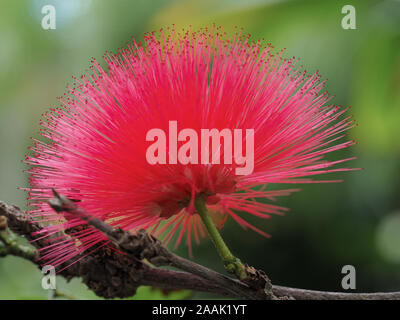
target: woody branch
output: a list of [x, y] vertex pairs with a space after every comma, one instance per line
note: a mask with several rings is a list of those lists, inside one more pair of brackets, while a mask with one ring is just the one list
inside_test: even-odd
[[[246, 265], [246, 271], [249, 276], [246, 282], [236, 280], [176, 255], [170, 251], [158, 240], [141, 229], [138, 233], [128, 232], [118, 228], [114, 228], [103, 221], [92, 216], [81, 208], [75, 203], [55, 192], [55, 197], [49, 203], [52, 208], [58, 212], [65, 211], [76, 215], [106, 235], [110, 241], [109, 246], [103, 246], [91, 254], [83, 257], [69, 267], [59, 273], [68, 280], [78, 276], [96, 294], [105, 298], [129, 297], [135, 294], [138, 287], [144, 285], [172, 289], [186, 289], [243, 299], [305, 299], [309, 300], [330, 299], [340, 300], [361, 299], [373, 300], [378, 299], [400, 299], [400, 292], [384, 293], [347, 293], [315, 291], [272, 285], [265, 273]], [[34, 232], [41, 230], [42, 226], [39, 222], [33, 221], [16, 206], [10, 206], [0, 201], [0, 256], [14, 255], [31, 261], [39, 266], [37, 250], [46, 246], [49, 242], [35, 236]], [[32, 242], [29, 246], [19, 244], [17, 235], [25, 237]], [[163, 269], [162, 266], [171, 266], [181, 271]], [[126, 254], [121, 254], [117, 251], [109, 248], [114, 247]], [[55, 240], [58, 235], [51, 235]], [[67, 261], [64, 266], [70, 265]]]

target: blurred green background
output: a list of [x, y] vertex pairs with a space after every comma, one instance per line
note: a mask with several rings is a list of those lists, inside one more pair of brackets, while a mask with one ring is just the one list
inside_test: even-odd
[[[37, 137], [40, 115], [50, 107], [57, 106], [56, 97], [63, 94], [67, 83], [72, 83], [72, 75], [80, 75], [87, 69], [92, 55], [100, 60], [106, 50], [117, 50], [133, 37], [140, 40], [144, 33], [174, 24], [178, 27], [191, 25], [195, 27], [208, 26], [214, 22], [228, 32], [233, 31], [235, 26], [241, 27], [255, 39], [264, 38], [278, 49], [286, 48], [286, 57], [296, 56], [310, 73], [319, 70], [323, 77], [328, 79], [327, 90], [335, 96], [333, 103], [352, 107], [351, 112], [359, 124], [349, 135], [360, 143], [341, 154], [332, 155], [332, 159], [351, 154], [359, 158], [350, 165], [365, 168], [360, 171], [329, 176], [346, 180], [340, 184], [300, 185], [303, 191], [286, 198], [279, 199], [279, 203], [292, 209], [285, 217], [274, 217], [268, 221], [250, 219], [273, 236], [268, 240], [250, 231], [244, 231], [232, 221], [228, 222], [222, 233], [232, 249], [243, 261], [265, 270], [275, 284], [323, 290], [341, 290], [341, 267], [348, 264], [355, 266], [357, 273], [357, 291], [377, 291], [400, 290], [400, 1], [336, 0], [323, 1], [233, 0], [211, 1], [133, 0], [2, 0], [0, 7], [0, 200], [26, 207], [25, 193], [16, 189], [27, 185], [26, 167], [21, 161], [31, 143], [30, 136]], [[18, 258], [8, 257], [0, 260], [0, 299], [47, 298], [47, 293], [41, 287], [41, 274], [33, 265]], [[210, 242], [206, 240], [198, 247], [194, 248], [194, 260], [221, 271], [222, 267]], [[58, 278], [58, 289], [79, 298], [95, 298], [77, 279], [69, 284]], [[56, 7], [57, 30], [43, 30], [41, 26], [41, 7], [50, 3]], [[357, 30], [345, 30], [341, 28], [342, 6], [350, 4], [356, 8]], [[142, 287], [136, 298], [162, 298], [160, 291]], [[175, 293], [167, 298], [187, 297], [187, 293]], [[182, 246], [178, 254], [187, 255], [187, 249]], [[193, 297], [206, 297], [196, 293]]]

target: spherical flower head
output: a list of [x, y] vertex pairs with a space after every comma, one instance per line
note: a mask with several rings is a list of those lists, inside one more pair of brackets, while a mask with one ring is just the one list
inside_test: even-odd
[[[147, 229], [168, 243], [175, 235], [177, 245], [185, 238], [190, 250], [193, 238], [197, 243], [206, 232], [193, 204], [197, 196], [204, 197], [216, 225], [221, 228], [229, 217], [246, 229], [250, 228], [265, 236], [269, 236], [246, 221], [246, 214], [268, 219], [271, 214], [281, 214], [287, 209], [257, 199], [273, 200], [295, 190], [267, 190], [268, 184], [319, 182], [311, 180], [314, 175], [351, 169], [331, 167], [351, 159], [332, 161], [325, 160], [325, 154], [351, 146], [354, 141], [342, 141], [345, 131], [354, 126], [350, 117], [344, 117], [345, 109], [326, 104], [330, 98], [323, 90], [324, 83], [317, 73], [310, 75], [297, 66], [297, 60], [283, 58], [283, 51], [275, 53], [271, 45], [264, 46], [261, 41], [253, 42], [238, 31], [230, 38], [218, 28], [196, 30], [185, 30], [177, 33], [174, 28], [145, 35], [143, 45], [134, 40], [116, 54], [106, 53], [104, 69], [94, 58], [88, 72], [79, 78], [63, 97], [59, 98], [61, 106], [46, 113], [41, 124], [43, 141], [34, 141], [33, 154], [25, 160], [31, 166], [29, 196], [32, 217], [47, 223], [42, 235], [57, 234], [58, 241], [43, 249], [41, 255], [46, 262], [57, 266], [83, 253], [107, 244], [105, 236], [77, 217], [71, 215], [52, 212], [45, 200], [52, 198], [52, 188], [67, 197], [74, 200], [89, 213], [113, 225], [128, 230]], [[213, 149], [211, 141], [206, 147], [200, 143], [203, 129], [218, 130], [222, 147]], [[154, 128], [166, 133], [164, 141], [162, 137], [149, 134]], [[245, 150], [249, 167], [243, 175]], [[210, 160], [215, 153], [219, 162]], [[190, 149], [187, 143], [197, 141]], [[147, 156], [152, 152], [153, 161]]]

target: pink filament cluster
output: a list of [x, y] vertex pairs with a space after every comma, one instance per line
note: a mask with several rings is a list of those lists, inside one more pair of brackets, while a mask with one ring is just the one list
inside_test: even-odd
[[[51, 188], [68, 197], [79, 201], [79, 205], [93, 215], [113, 225], [128, 230], [145, 228], [168, 242], [175, 236], [177, 245], [185, 238], [190, 250], [192, 238], [197, 242], [206, 233], [193, 204], [193, 200], [198, 193], [206, 196], [209, 210], [220, 228], [229, 216], [245, 229], [250, 228], [265, 236], [269, 236], [245, 220], [246, 214], [268, 219], [271, 214], [282, 214], [286, 209], [273, 204], [256, 201], [257, 197], [273, 200], [279, 196], [287, 195], [294, 190], [273, 191], [265, 189], [268, 184], [313, 182], [312, 177], [318, 174], [352, 169], [330, 167], [349, 160], [330, 161], [324, 160], [326, 154], [353, 145], [354, 141], [339, 141], [345, 136], [344, 132], [353, 126], [353, 120], [343, 116], [346, 109], [328, 105], [329, 95], [322, 91], [324, 84], [317, 73], [309, 75], [296, 65], [296, 59], [283, 59], [283, 51], [274, 54], [270, 45], [264, 47], [260, 41], [255, 43], [237, 31], [230, 39], [219, 28], [213, 28], [194, 32], [188, 29], [178, 33], [172, 28], [165, 32], [146, 34], [142, 45], [133, 41], [116, 54], [107, 53], [104, 57], [107, 66], [104, 70], [94, 58], [88, 72], [79, 78], [63, 97], [59, 98], [62, 107], [48, 111], [41, 124], [41, 133], [45, 142], [35, 140], [34, 153], [25, 160], [30, 166], [29, 200], [34, 209], [30, 211], [31, 216], [46, 224], [42, 237], [58, 234], [57, 240], [41, 251], [41, 258], [49, 264], [57, 266], [77, 256], [107, 244], [105, 237], [76, 216], [54, 213], [44, 201], [53, 198]], [[202, 128], [254, 129], [254, 173], [244, 176], [234, 176], [234, 165], [173, 164], [151, 165], [146, 161], [146, 132], [154, 127], [168, 130], [168, 120], [175, 120], [180, 128], [191, 128], [198, 131]]]

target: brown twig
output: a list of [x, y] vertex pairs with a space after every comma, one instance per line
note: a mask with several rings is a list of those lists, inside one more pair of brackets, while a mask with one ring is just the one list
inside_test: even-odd
[[[220, 287], [197, 276], [188, 273], [156, 268], [147, 265], [137, 260], [133, 260], [108, 248], [101, 248], [94, 253], [81, 259], [58, 274], [68, 279], [75, 277], [80, 277], [87, 286], [98, 295], [107, 298], [120, 298], [129, 297], [135, 294], [137, 287], [144, 285], [149, 285], [162, 288], [195, 290], [202, 292], [214, 293], [220, 295], [241, 298], [242, 296], [235, 294], [223, 287]], [[16, 206], [10, 206], [0, 201], [0, 208], [1, 226], [2, 230], [10, 232], [14, 231], [20, 235], [27, 238], [32, 241], [30, 249], [33, 253], [35, 248], [39, 249], [49, 244], [45, 241], [34, 241], [38, 238], [30, 233], [42, 230], [41, 222], [33, 221]], [[20, 247], [11, 248], [0, 241], [0, 252], [4, 255], [13, 254], [27, 259], [27, 257], [18, 253], [22, 252]], [[29, 259], [40, 267], [39, 262], [34, 259], [38, 256], [35, 256]], [[6, 224], [5, 216], [10, 221]], [[71, 262], [66, 262], [64, 266], [69, 265]]]
[[[66, 278], [81, 277], [83, 282], [98, 295], [106, 298], [127, 297], [134, 295], [138, 286], [145, 285], [171, 289], [186, 289], [245, 299], [270, 299], [276, 297], [283, 299], [293, 299], [316, 300], [328, 299], [337, 300], [355, 300], [400, 299], [400, 292], [384, 293], [345, 293], [317, 291], [276, 286], [272, 286], [270, 295], [265, 295], [236, 280], [229, 278], [198, 264], [175, 255], [169, 251], [155, 238], [142, 231], [134, 234], [117, 229], [98, 219], [93, 218], [71, 201], [57, 194], [51, 204], [54, 209], [59, 211], [70, 210], [94, 227], [105, 233], [126, 255], [122, 255], [116, 251], [109, 248], [101, 248], [94, 253], [80, 260], [59, 274]], [[35, 248], [39, 249], [49, 244], [44, 240], [39, 240], [31, 233], [42, 230], [42, 226], [39, 222], [33, 221], [16, 206], [9, 206], [0, 201], [0, 216], [7, 216], [8, 224], [1, 220], [0, 225], [3, 231], [8, 229], [30, 240]], [[176, 271], [153, 267], [142, 262], [146, 259], [156, 266], [173, 266], [187, 272]], [[248, 272], [261, 272], [249, 267]], [[0, 245], [7, 246], [4, 240], [0, 240]], [[29, 259], [37, 264], [39, 262]], [[259, 275], [254, 276], [259, 279]]]
[[310, 290], [302, 289], [285, 287], [281, 286], [273, 286], [273, 293], [279, 297], [288, 296], [298, 300], [400, 300], [400, 292], [395, 292], [383, 293], [379, 292], [375, 293], [351, 293], [333, 292]]
[[78, 217], [105, 234], [113, 242], [125, 253], [132, 258], [140, 261], [145, 259], [157, 266], [171, 266], [195, 275], [223, 287], [233, 295], [248, 299], [273, 299], [272, 291], [255, 290], [247, 285], [230, 278], [196, 263], [178, 256], [170, 251], [157, 239], [143, 230], [134, 233], [123, 230], [119, 228], [114, 228], [103, 221], [89, 214], [74, 202], [59, 194], [53, 189], [55, 197], [49, 201], [50, 206], [57, 212], [67, 212]]

